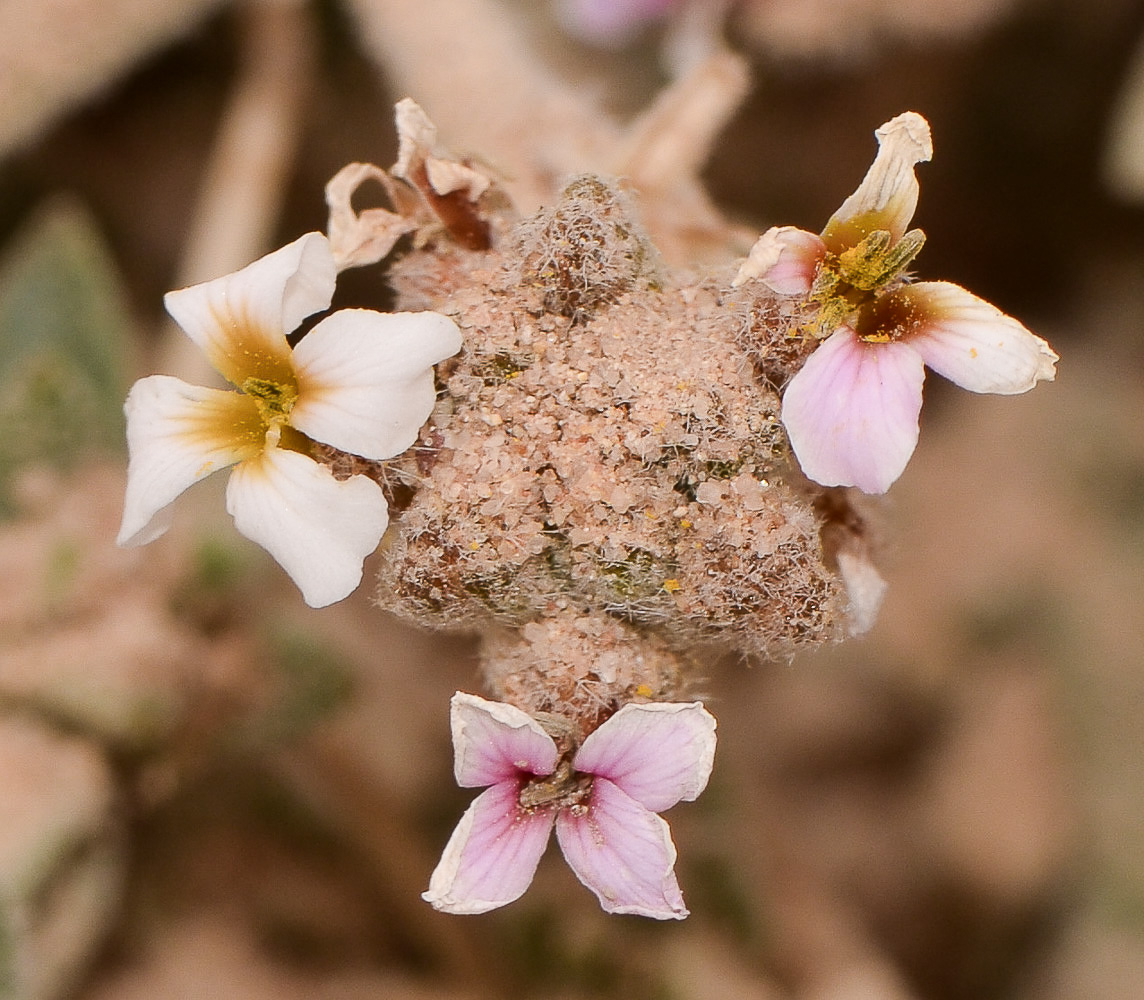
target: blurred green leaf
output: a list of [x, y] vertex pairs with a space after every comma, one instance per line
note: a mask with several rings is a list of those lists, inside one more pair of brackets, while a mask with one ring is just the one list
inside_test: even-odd
[[273, 712], [273, 726], [280, 740], [285, 741], [300, 737], [319, 721], [344, 706], [352, 698], [354, 685], [352, 668], [345, 658], [321, 640], [303, 631], [290, 627], [275, 630], [271, 640], [276, 665], [283, 683], [283, 696]]
[[89, 212], [76, 202], [57, 199], [43, 208], [9, 244], [0, 263], [0, 516], [14, 512], [10, 493], [13, 474], [31, 462], [46, 461], [62, 468], [94, 450], [121, 449], [124, 438], [122, 406], [128, 379], [126, 350], [131, 324], [122, 282], [115, 261]]

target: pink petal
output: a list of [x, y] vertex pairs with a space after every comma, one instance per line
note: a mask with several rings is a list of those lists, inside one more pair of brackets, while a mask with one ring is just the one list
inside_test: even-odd
[[773, 227], [758, 238], [732, 283], [735, 288], [756, 277], [777, 293], [789, 295], [805, 295], [809, 293], [826, 250], [825, 244], [819, 236], [791, 226]]
[[520, 897], [529, 886], [547, 844], [555, 814], [551, 808], [529, 813], [518, 807], [519, 782], [507, 781], [492, 786], [475, 799], [456, 827], [430, 880], [430, 887], [421, 896], [436, 909], [453, 914], [478, 914], [500, 907]]
[[667, 823], [607, 779], [596, 778], [587, 810], [579, 815], [569, 809], [560, 810], [556, 822], [557, 838], [568, 864], [580, 880], [597, 895], [604, 910], [610, 913], [632, 914], [661, 919], [682, 919], [688, 915], [673, 869], [677, 855]]
[[169, 504], [190, 486], [210, 474], [261, 452], [266, 431], [253, 400], [238, 392], [193, 386], [171, 376], [155, 375], [136, 381], [125, 402], [129, 462], [124, 514], [118, 540], [119, 545], [143, 545], [165, 533], [170, 520]]
[[505, 703], [488, 701], [477, 696], [457, 691], [451, 701], [450, 720], [454, 746], [454, 770], [457, 783], [462, 787], [480, 787], [516, 779], [522, 772], [535, 775], [550, 775], [556, 767], [558, 753], [555, 743], [533, 718], [514, 706]]
[[919, 328], [908, 336], [908, 344], [917, 351], [930, 368], [962, 387], [978, 393], [1016, 394], [1028, 391], [1039, 381], [1054, 379], [1058, 357], [1045, 341], [1032, 333], [1016, 320], [957, 285], [944, 282], [923, 282], [903, 287], [893, 294], [894, 298], [906, 302], [918, 318]]
[[858, 189], [848, 197], [829, 221], [823, 233], [824, 242], [835, 253], [853, 246], [872, 231], [887, 230], [895, 243], [906, 232], [917, 205], [919, 188], [914, 169], [917, 163], [927, 161], [932, 157], [933, 147], [928, 123], [921, 115], [907, 111], [884, 124], [875, 132], [880, 150]]
[[235, 467], [227, 486], [227, 508], [240, 532], [267, 550], [281, 565], [301, 591], [307, 605], [320, 608], [347, 597], [361, 583], [363, 559], [375, 549], [388, 524], [387, 503], [379, 485], [361, 475], [338, 481], [329, 469], [306, 456], [277, 447], [268, 447], [262, 454]]
[[290, 414], [290, 424], [314, 439], [375, 461], [392, 457], [411, 447], [437, 400], [432, 367], [461, 348], [461, 334], [455, 323], [440, 313], [430, 312], [386, 314], [362, 309], [337, 311], [317, 324], [299, 343], [293, 353], [299, 388], [298, 400]]
[[311, 233], [227, 276], [168, 293], [163, 300], [170, 315], [206, 354], [214, 367], [238, 388], [250, 377], [267, 379], [284, 386], [293, 382], [293, 367], [286, 335], [294, 330], [305, 317], [329, 307], [336, 282], [336, 269], [328, 241], [319, 233]]
[[859, 341], [853, 329], [842, 325], [818, 347], [788, 385], [783, 398], [782, 419], [803, 472], [821, 485], [854, 485], [868, 493], [883, 493], [900, 476], [915, 448], [918, 436], [924, 368], [921, 356], [908, 344], [897, 342], [873, 344]]
[[606, 778], [650, 811], [661, 812], [682, 800], [693, 801], [706, 787], [714, 757], [716, 720], [699, 702], [689, 703], [658, 703], [626, 705], [588, 736], [577, 752], [574, 762], [576, 770]]

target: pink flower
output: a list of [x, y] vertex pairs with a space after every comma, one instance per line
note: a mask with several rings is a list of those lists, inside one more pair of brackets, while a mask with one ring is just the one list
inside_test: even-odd
[[759, 238], [735, 279], [736, 286], [756, 277], [778, 294], [804, 297], [811, 315], [800, 333], [823, 341], [788, 384], [783, 399], [782, 420], [803, 473], [822, 485], [856, 486], [868, 493], [884, 493], [903, 471], [917, 443], [925, 365], [971, 392], [1021, 394], [1042, 380], [1053, 380], [1058, 357], [1045, 341], [985, 301], [949, 282], [910, 282], [906, 270], [925, 242], [921, 229], [907, 230], [919, 197], [914, 167], [932, 156], [929, 126], [920, 115], [907, 111], [876, 130], [880, 151], [860, 186], [835, 213], [820, 236], [791, 227], [774, 227]]
[[606, 912], [680, 920], [688, 915], [674, 872], [676, 852], [667, 823], [657, 814], [682, 800], [694, 800], [706, 786], [714, 758], [716, 720], [698, 703], [628, 704], [576, 746], [569, 725], [553, 724], [556, 740], [535, 719], [513, 706], [457, 692], [450, 703], [456, 779], [460, 787], [489, 787], [473, 801], [451, 836], [423, 898], [444, 913], [473, 914], [486, 912], [520, 898], [531, 882], [554, 826], [563, 854], [578, 878], [596, 894]]
[[666, 16], [677, 0], [558, 0], [556, 11], [558, 19], [567, 31], [588, 43], [604, 47], [619, 47], [629, 42], [649, 23]]

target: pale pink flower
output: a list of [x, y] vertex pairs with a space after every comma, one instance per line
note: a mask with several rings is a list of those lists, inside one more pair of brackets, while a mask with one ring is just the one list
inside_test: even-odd
[[422, 897], [440, 911], [462, 914], [484, 913], [520, 898], [531, 882], [554, 825], [559, 846], [575, 875], [596, 894], [606, 912], [680, 920], [688, 915], [674, 872], [676, 852], [667, 823], [658, 814], [682, 800], [694, 800], [706, 786], [714, 758], [716, 721], [699, 702], [630, 704], [620, 709], [576, 747], [568, 734], [554, 727], [559, 743], [534, 719], [516, 707], [457, 692], [450, 703], [456, 780], [463, 787], [489, 787], [474, 800], [454, 831]]
[[760, 237], [734, 280], [737, 286], [755, 277], [779, 294], [804, 297], [813, 312], [801, 335], [823, 340], [786, 386], [781, 417], [802, 470], [809, 478], [823, 485], [855, 486], [869, 493], [884, 493], [903, 471], [917, 444], [925, 365], [971, 392], [1021, 394], [1042, 380], [1053, 380], [1058, 357], [1047, 344], [1016, 320], [958, 286], [947, 282], [911, 282], [905, 272], [925, 241], [921, 230], [906, 231], [919, 199], [914, 167], [932, 156], [929, 126], [920, 115], [908, 111], [877, 129], [880, 150], [864, 180], [818, 235], [787, 226], [773, 228]]
[[170, 505], [185, 489], [213, 472], [234, 465], [227, 487], [227, 508], [240, 532], [268, 550], [294, 580], [309, 605], [322, 606], [346, 597], [360, 582], [363, 560], [376, 547], [388, 524], [388, 507], [380, 486], [360, 474], [340, 480], [310, 455], [314, 441], [373, 461], [392, 458], [412, 445], [435, 403], [433, 365], [460, 350], [459, 328], [445, 316], [433, 312], [385, 314], [363, 309], [339, 310], [322, 319], [292, 349], [286, 337], [308, 316], [330, 306], [336, 278], [335, 262], [325, 236], [313, 232], [233, 274], [167, 294], [166, 309], [237, 391], [193, 386], [171, 376], [151, 375], [133, 385], [125, 405], [130, 459], [124, 513], [118, 543], [142, 546], [163, 534], [170, 524]]

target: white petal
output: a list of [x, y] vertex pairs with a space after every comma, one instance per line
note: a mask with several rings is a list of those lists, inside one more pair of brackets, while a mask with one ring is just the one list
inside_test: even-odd
[[579, 879], [596, 894], [604, 910], [610, 913], [631, 914], [661, 919], [684, 919], [688, 914], [673, 870], [677, 855], [667, 822], [606, 779], [598, 777], [593, 784], [590, 802], [586, 812], [576, 813], [569, 809], [560, 810], [556, 822], [557, 838], [567, 862]]
[[455, 914], [480, 914], [507, 904], [520, 897], [530, 884], [547, 844], [554, 820], [554, 810], [550, 808], [529, 813], [518, 807], [519, 782], [509, 781], [494, 785], [475, 799], [456, 827], [430, 880], [429, 888], [421, 897], [439, 910]]
[[506, 703], [489, 701], [463, 692], [456, 692], [451, 701], [450, 718], [454, 749], [454, 770], [457, 783], [462, 787], [480, 787], [508, 780], [515, 780], [522, 771], [534, 775], [549, 775], [555, 770], [558, 754], [554, 741], [535, 720], [520, 709]]
[[716, 743], [716, 721], [700, 702], [688, 703], [655, 703], [626, 705], [586, 738], [576, 754], [574, 765], [577, 770], [606, 778], [653, 812], [660, 812], [683, 800], [692, 801], [705, 789], [712, 767]]
[[437, 194], [444, 196], [457, 191], [464, 191], [466, 198], [475, 203], [491, 185], [490, 179], [483, 174], [459, 162], [430, 156], [426, 160], [426, 171], [429, 184]]
[[758, 278], [778, 294], [805, 295], [810, 291], [816, 275], [818, 266], [826, 251], [825, 245], [819, 236], [791, 226], [773, 227], [759, 237], [741, 266], [732, 284], [736, 288], [752, 278]]
[[962, 387], [978, 393], [1016, 394], [1028, 391], [1039, 381], [1054, 379], [1058, 357], [1045, 341], [1032, 333], [1016, 320], [957, 285], [944, 282], [923, 282], [907, 286], [894, 293], [895, 297], [907, 299], [921, 318], [917, 332], [910, 334], [908, 341], [930, 368]]
[[386, 459], [401, 453], [414, 443], [436, 400], [432, 365], [458, 352], [462, 342], [459, 329], [447, 316], [433, 312], [388, 314], [359, 309], [338, 311], [317, 324], [299, 343], [293, 353], [300, 393], [289, 423], [316, 440], [365, 458]]
[[284, 384], [293, 377], [290, 349], [285, 337], [297, 327], [305, 317], [330, 306], [336, 279], [336, 267], [328, 242], [321, 233], [311, 233], [229, 275], [166, 294], [164, 301], [169, 313], [231, 383], [240, 387], [247, 378], [258, 377]]
[[136, 381], [125, 402], [129, 459], [124, 515], [117, 542], [121, 545], [143, 545], [165, 533], [170, 521], [169, 504], [190, 486], [215, 471], [260, 453], [266, 435], [253, 401], [240, 393], [194, 386], [169, 376], [155, 375]]
[[869, 631], [875, 623], [887, 589], [889, 585], [865, 553], [843, 549], [836, 554], [838, 569], [849, 598], [849, 634], [853, 636], [861, 635]]
[[920, 189], [913, 170], [917, 163], [931, 160], [933, 150], [928, 122], [917, 113], [907, 111], [881, 126], [875, 133], [879, 143], [879, 150], [873, 163], [857, 190], [847, 198], [827, 224], [822, 236], [829, 248], [836, 252], [856, 244], [867, 234], [876, 230], [888, 230], [895, 242], [905, 233], [916, 209]]
[[437, 129], [421, 107], [409, 97], [399, 100], [395, 106], [395, 122], [399, 145], [397, 161], [391, 169], [392, 174], [416, 184], [414, 175], [426, 156], [432, 152], [437, 143]]
[[897, 342], [874, 344], [860, 342], [852, 329], [842, 325], [818, 347], [788, 385], [783, 398], [782, 419], [801, 469], [810, 479], [821, 484], [856, 486], [868, 493], [883, 493], [900, 476], [915, 448], [918, 436], [924, 368], [921, 356], [908, 344]]
[[301, 591], [307, 605], [322, 607], [347, 597], [361, 582], [363, 559], [375, 549], [388, 523], [388, 508], [380, 486], [361, 475], [339, 482], [327, 468], [300, 454], [274, 447], [236, 467], [227, 486], [227, 507], [241, 533], [266, 549], [281, 565]]

